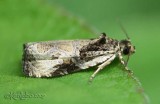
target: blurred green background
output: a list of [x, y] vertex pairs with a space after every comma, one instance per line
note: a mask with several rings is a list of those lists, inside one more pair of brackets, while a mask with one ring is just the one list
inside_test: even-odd
[[[135, 91], [136, 86], [132, 79], [128, 78], [126, 74], [121, 69], [116, 61], [104, 70], [96, 78], [92, 86], [88, 86], [86, 83], [89, 77], [93, 73], [93, 69], [90, 71], [78, 73], [54, 79], [43, 79], [25, 78], [21, 71], [22, 69], [20, 61], [22, 57], [22, 44], [31, 41], [38, 41], [62, 39], [67, 39], [90, 38], [97, 37], [98, 34], [102, 32], [106, 32], [108, 36], [118, 39], [124, 39], [125, 37], [117, 21], [117, 17], [122, 22], [136, 48], [136, 53], [131, 58], [129, 62], [129, 67], [133, 70], [135, 75], [140, 79], [145, 92], [149, 97], [150, 102], [153, 104], [160, 104], [159, 93], [160, 92], [159, 85], [159, 72], [160, 72], [158, 64], [159, 60], [160, 28], [160, 1], [156, 0], [133, 0], [135, 1], [123, 0], [119, 1], [113, 0], [62, 0], [42, 0], [42, 3], [37, 0], [0, 0], [0, 45], [1, 49], [0, 54], [0, 93], [1, 93], [0, 97], [3, 98], [4, 94], [8, 94], [8, 91], [26, 91], [29, 93], [39, 93], [46, 94], [45, 100], [39, 100], [33, 99], [25, 100], [25, 103], [50, 103], [48, 102], [57, 103], [63, 103], [67, 102], [71, 104], [80, 101], [79, 103], [113, 103], [113, 101], [120, 104], [138, 104], [142, 104], [142, 94], [140, 90], [140, 94]], [[21, 100], [15, 101], [2, 99], [0, 102], [4, 104], [7, 103], [22, 103]]]
[[159, 61], [160, 55], [159, 56], [160, 48], [160, 0], [105, 0], [69, 0], [71, 1], [63, 0], [53, 0], [55, 3], [68, 10], [72, 13], [78, 17], [83, 18], [92, 26], [97, 29], [101, 32], [105, 32], [111, 37], [120, 39], [125, 38], [124, 34], [121, 30], [119, 24], [118, 26], [117, 18], [122, 22], [130, 37], [133, 43], [136, 47], [136, 54], [133, 55], [129, 63], [129, 67], [134, 70], [135, 75], [139, 78], [145, 91], [149, 96], [152, 103], [152, 104], [156, 104], [160, 103], [159, 94], [160, 90], [159, 81], [160, 77], [159, 73], [160, 73]]

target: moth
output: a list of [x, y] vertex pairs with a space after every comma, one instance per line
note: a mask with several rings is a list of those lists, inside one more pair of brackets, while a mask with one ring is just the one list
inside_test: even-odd
[[115, 39], [113, 39], [109, 37], [104, 33], [102, 33], [98, 38], [92, 39], [72, 40], [60, 40], [41, 42], [31, 42], [24, 44], [23, 63], [23, 71], [27, 76], [36, 77], [48, 77], [61, 76], [86, 69], [95, 66], [97, 66], [97, 68], [93, 74], [91, 76], [89, 80], [90, 80], [91, 82], [98, 72], [108, 65], [117, 57], [118, 57], [121, 63], [126, 71], [130, 71], [127, 66], [127, 61], [125, 61], [122, 55], [128, 55], [128, 59], [131, 54], [135, 52], [135, 46], [132, 45], [130, 40], [129, 38], [122, 40], [119, 41]]

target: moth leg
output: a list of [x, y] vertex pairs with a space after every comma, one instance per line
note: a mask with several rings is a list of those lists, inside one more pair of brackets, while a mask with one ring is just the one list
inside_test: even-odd
[[94, 77], [96, 76], [96, 74], [106, 66], [110, 64], [111, 62], [115, 57], [115, 55], [112, 55], [110, 58], [100, 65], [99, 65], [97, 70], [92, 74], [89, 80], [89, 82], [92, 82]]
[[128, 68], [126, 63], [122, 56], [122, 55], [119, 51], [118, 56], [120, 61], [123, 66], [124, 66], [124, 70], [128, 72], [128, 73], [132, 75], [133, 73], [133, 71]]

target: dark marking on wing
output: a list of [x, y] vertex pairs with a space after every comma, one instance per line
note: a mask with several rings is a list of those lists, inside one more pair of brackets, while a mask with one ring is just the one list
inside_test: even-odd
[[[73, 73], [74, 72], [79, 71], [80, 68], [79, 67], [74, 64], [76, 63], [73, 63], [70, 59], [70, 62], [67, 62], [60, 65], [54, 66], [58, 68], [57, 70], [52, 73], [51, 72], [52, 76], [59, 76], [63, 74], [64, 75], [69, 73]], [[67, 73], [66, 74], [66, 72], [67, 72]]]
[[29, 76], [29, 69], [28, 71], [29, 67], [29, 66], [27, 62], [23, 60], [22, 62], [23, 66], [23, 73], [27, 76]]
[[[29, 54], [29, 52], [28, 52], [28, 47], [27, 44], [23, 44], [22, 66], [23, 66], [23, 72], [26, 76], [29, 76], [29, 70], [28, 70], [30, 66], [29, 65], [28, 62], [31, 62], [32, 60], [36, 60], [36, 58], [32, 54]], [[27, 62], [27, 61], [29, 61]]]
[[86, 56], [86, 52], [93, 51], [107, 51], [115, 49], [115, 48], [118, 44], [118, 41], [114, 39], [107, 37], [106, 36], [105, 32], [104, 34], [103, 32], [99, 39], [91, 40], [91, 41], [88, 45], [84, 46], [80, 49], [80, 57], [81, 59], [85, 59], [87, 55]]
[[106, 45], [106, 34], [104, 33], [103, 32], [99, 39], [95, 41], [95, 40], [93, 40], [94, 42], [89, 43], [88, 45], [84, 46], [80, 49], [80, 56], [82, 60], [85, 56], [86, 58], [86, 52], [93, 51], [103, 51], [107, 50]]
[[107, 36], [103, 35], [98, 39], [98, 40], [92, 43], [87, 44], [89, 45], [84, 46], [80, 49], [80, 53], [88, 51], [96, 51], [101, 50], [101, 46], [104, 46], [102, 45], [106, 43], [106, 38], [105, 37]]

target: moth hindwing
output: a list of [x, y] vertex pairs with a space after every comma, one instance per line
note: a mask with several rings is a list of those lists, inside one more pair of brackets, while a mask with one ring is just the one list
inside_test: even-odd
[[112, 62], [115, 58], [115, 57], [119, 57], [120, 61], [124, 66], [126, 71], [128, 71], [127, 65], [122, 56], [123, 55], [121, 54], [130, 56], [134, 51], [135, 50], [130, 41], [126, 39], [119, 41], [115, 39], [110, 38], [103, 33], [99, 37], [94, 39], [76, 40], [61, 40], [42, 42], [32, 42], [24, 44], [23, 63], [23, 71], [27, 76], [38, 77], [49, 77], [60, 76], [68, 74], [89, 68], [89, 67], [98, 66], [97, 70], [91, 75], [90, 80], [91, 81], [99, 71]]

